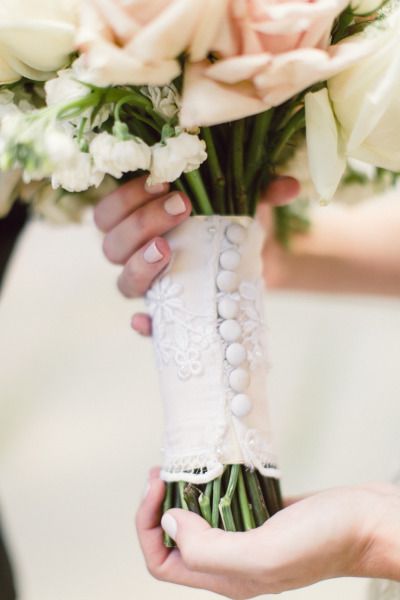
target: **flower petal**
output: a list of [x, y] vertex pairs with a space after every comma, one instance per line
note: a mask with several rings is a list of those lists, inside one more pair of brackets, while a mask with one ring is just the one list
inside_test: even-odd
[[307, 143], [311, 178], [320, 197], [324, 202], [332, 199], [339, 185], [346, 168], [346, 161], [341, 151], [339, 134], [334, 114], [331, 106], [327, 89], [325, 88], [315, 93], [308, 93], [305, 98]]

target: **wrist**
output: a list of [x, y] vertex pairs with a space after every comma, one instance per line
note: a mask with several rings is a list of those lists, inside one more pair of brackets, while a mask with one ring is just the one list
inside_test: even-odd
[[372, 515], [369, 525], [365, 529], [362, 557], [360, 567], [360, 575], [367, 577], [388, 579], [400, 581], [400, 487], [388, 485], [379, 485], [370, 490], [370, 498], [368, 504], [368, 515]]

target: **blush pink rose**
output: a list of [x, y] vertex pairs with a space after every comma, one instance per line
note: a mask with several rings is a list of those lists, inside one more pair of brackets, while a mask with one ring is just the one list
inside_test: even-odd
[[98, 85], [163, 85], [169, 83], [181, 73], [181, 67], [178, 58], [183, 52], [189, 53], [192, 60], [201, 60], [207, 56], [221, 22], [221, 17], [227, 9], [228, 0], [129, 0], [83, 0], [82, 5], [81, 22], [78, 44], [83, 53], [89, 80]]
[[229, 0], [228, 9], [223, 16], [218, 35], [213, 44], [214, 62], [205, 60], [198, 64], [188, 65], [187, 69], [181, 120], [182, 126], [212, 125], [256, 114], [283, 103], [318, 81], [323, 81], [356, 61], [368, 51], [368, 44], [348, 44], [330, 45], [331, 32], [335, 20], [348, 4], [348, 0]]

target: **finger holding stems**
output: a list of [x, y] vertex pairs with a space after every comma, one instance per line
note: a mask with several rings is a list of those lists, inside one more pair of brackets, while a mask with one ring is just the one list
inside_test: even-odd
[[[160, 525], [161, 507], [164, 495], [164, 484], [156, 477], [152, 477], [148, 491], [139, 509], [136, 522], [139, 539], [150, 573], [158, 579], [187, 586], [206, 589], [231, 598], [248, 598], [267, 593], [277, 593], [309, 585], [325, 579], [347, 576], [382, 577], [400, 580], [400, 551], [399, 538], [400, 492], [398, 488], [384, 484], [332, 489], [293, 502], [257, 529], [243, 533], [232, 533], [212, 528], [198, 515], [183, 510], [173, 509], [164, 514]], [[163, 542], [163, 529], [177, 542], [177, 549], [167, 550]]]

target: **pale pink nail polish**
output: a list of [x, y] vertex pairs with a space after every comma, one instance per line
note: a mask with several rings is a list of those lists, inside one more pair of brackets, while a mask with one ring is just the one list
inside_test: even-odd
[[143, 256], [145, 261], [150, 264], [153, 264], [158, 262], [162, 260], [163, 259], [163, 255], [158, 248], [155, 242], [154, 242], [149, 246], [148, 246], [144, 252]]
[[161, 521], [161, 525], [164, 531], [174, 540], [176, 539], [177, 531], [177, 524], [176, 520], [169, 514], [167, 513], [165, 514], [164, 514]]
[[164, 208], [167, 213], [172, 216], [177, 216], [183, 214], [186, 210], [186, 205], [182, 198], [179, 194], [175, 194], [168, 198], [164, 204]]
[[166, 184], [160, 183], [152, 185], [147, 183], [145, 185], [145, 191], [150, 194], [155, 195], [161, 194], [167, 191], [168, 187]]

